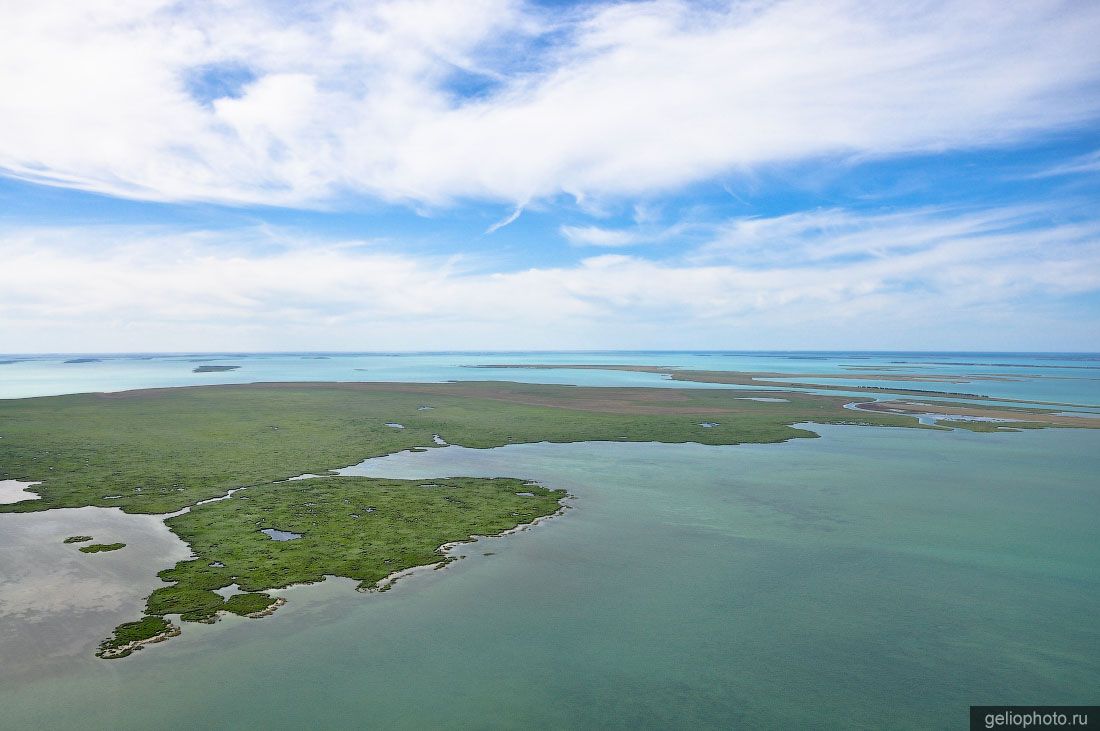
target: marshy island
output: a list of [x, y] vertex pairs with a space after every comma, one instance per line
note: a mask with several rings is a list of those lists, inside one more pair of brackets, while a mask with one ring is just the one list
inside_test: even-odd
[[[335, 471], [371, 457], [456, 445], [480, 449], [535, 442], [623, 441], [709, 444], [772, 443], [817, 436], [806, 424], [849, 424], [902, 428], [996, 431], [1054, 427], [1098, 427], [1100, 420], [1064, 416], [1055, 409], [928, 402], [885, 400], [855, 410], [850, 395], [799, 392], [787, 382], [759, 392], [745, 388], [763, 380], [759, 374], [663, 371], [673, 378], [737, 384], [739, 388], [584, 387], [490, 381], [435, 383], [273, 383], [187, 387], [0, 400], [0, 479], [34, 480], [37, 498], [0, 505], [0, 512], [27, 512], [80, 507], [117, 507], [125, 512], [162, 515], [168, 528], [188, 544], [194, 556], [158, 574], [164, 584], [148, 594], [144, 615], [119, 626], [98, 648], [101, 658], [118, 658], [181, 633], [168, 617], [177, 615], [182, 622], [211, 622], [222, 613], [264, 617], [284, 602], [267, 591], [321, 580], [329, 575], [355, 579], [363, 592], [385, 589], [393, 576], [414, 567], [446, 564], [444, 546], [476, 536], [501, 534], [560, 512], [567, 492], [513, 475], [490, 478], [458, 477], [426, 481], [340, 476]], [[967, 421], [967, 409], [1009, 415], [1005, 421]], [[79, 546], [86, 553], [110, 552], [125, 548], [120, 543]], [[920, 419], [910, 411], [938, 408], [943, 421]], [[64, 542], [87, 543], [93, 537], [77, 534]]]

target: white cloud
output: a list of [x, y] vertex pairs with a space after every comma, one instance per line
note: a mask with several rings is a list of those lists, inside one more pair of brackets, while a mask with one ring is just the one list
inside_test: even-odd
[[[733, 261], [756, 265], [773, 265], [777, 262], [798, 261], [808, 265], [822, 265], [831, 261], [861, 259], [887, 259], [929, 249], [942, 244], [988, 240], [1003, 232], [1014, 241], [1025, 242], [1029, 240], [1020, 229], [1039, 227], [1032, 240], [1038, 243], [1043, 237], [1042, 228], [1050, 225], [1051, 210], [1040, 206], [1029, 207], [1008, 207], [971, 211], [932, 207], [869, 215], [841, 209], [820, 209], [773, 217], [746, 217], [714, 225], [711, 240], [691, 255], [695, 261]], [[1054, 230], [1064, 233], [1077, 230], [1072, 226], [1064, 225]], [[1086, 227], [1089, 234], [1095, 233], [1095, 225]], [[1006, 257], [1018, 253], [1006, 249]]]
[[[1047, 213], [1009, 209], [969, 213], [915, 211], [907, 216], [860, 216], [844, 211], [822, 211], [816, 227], [834, 219], [845, 222], [835, 233], [803, 235], [815, 227], [802, 222], [788, 238], [792, 259], [744, 262], [728, 249], [744, 242], [724, 238], [677, 259], [652, 260], [634, 256], [603, 255], [573, 265], [500, 272], [476, 258], [412, 257], [370, 243], [299, 241], [290, 231], [181, 232], [119, 228], [29, 229], [1, 232], [0, 342], [6, 352], [218, 349], [401, 349], [709, 347], [714, 348], [836, 347], [1000, 349], [1100, 349], [1097, 315], [1075, 310], [1073, 298], [1100, 294], [1100, 222], [1058, 223]], [[790, 230], [789, 219], [755, 220], [756, 229]], [[878, 238], [900, 242], [889, 256], [878, 256]]]
[[564, 225], [559, 228], [561, 234], [573, 245], [581, 246], [618, 247], [628, 246], [637, 243], [639, 239], [637, 234], [631, 231], [616, 229], [611, 229], [594, 226], [574, 226]]
[[[872, 3], [858, 1], [693, 3], [670, 0], [593, 6], [560, 23], [516, 0], [404, 0], [355, 5], [321, 2], [295, 4], [232, 0], [215, 4], [171, 3], [164, 0], [4, 3], [0, 17], [0, 168], [17, 177], [140, 198], [323, 206], [347, 193], [432, 205], [467, 196], [516, 204], [564, 193], [583, 199], [656, 191], [755, 165], [823, 155], [874, 155], [1002, 143], [1094, 119], [1100, 108], [1094, 85], [1100, 80], [1100, 4], [1068, 1]], [[255, 76], [234, 99], [196, 100], [186, 87], [196, 68], [245, 67]], [[487, 85], [484, 94], [462, 100], [447, 85], [457, 75]]]

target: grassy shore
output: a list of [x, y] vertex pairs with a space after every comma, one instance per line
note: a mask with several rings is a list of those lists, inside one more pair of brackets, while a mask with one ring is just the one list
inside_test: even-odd
[[[373, 590], [387, 576], [413, 567], [449, 561], [439, 548], [445, 544], [467, 540], [474, 535], [495, 535], [557, 512], [566, 493], [515, 479], [450, 478], [428, 482], [349, 477], [318, 477], [312, 479], [252, 486], [225, 500], [203, 504], [167, 520], [168, 526], [191, 546], [195, 557], [158, 574], [167, 584], [148, 596], [145, 619], [121, 625], [104, 646], [115, 649], [133, 641], [136, 628], [159, 634], [165, 625], [150, 620], [178, 614], [184, 622], [211, 622], [222, 612], [259, 617], [273, 609], [277, 600], [264, 590], [320, 581], [328, 574], [360, 580], [360, 590]], [[292, 540], [273, 540], [261, 531], [271, 528], [300, 536]], [[240, 590], [226, 599], [216, 591], [234, 585]], [[123, 657], [123, 653], [111, 652], [104, 657]]]
[[750, 396], [775, 397], [776, 393], [709, 389], [596, 388], [488, 382], [434, 384], [267, 384], [158, 389], [110, 394], [88, 394], [0, 401], [0, 478], [42, 482], [32, 488], [42, 499], [0, 505], [0, 512], [20, 512], [83, 506], [117, 507], [133, 513], [170, 513], [242, 486], [269, 483], [306, 473], [322, 474], [366, 459], [415, 447], [434, 448], [433, 434], [451, 444], [482, 448], [529, 442], [626, 441], [692, 442], [718, 444], [778, 442], [817, 435], [792, 425], [804, 422], [918, 426], [913, 417], [844, 410], [847, 398], [784, 392], [783, 404], [745, 400]]

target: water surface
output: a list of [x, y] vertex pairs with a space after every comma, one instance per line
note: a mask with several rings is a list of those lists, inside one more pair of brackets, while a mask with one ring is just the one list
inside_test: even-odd
[[[79, 354], [3, 355], [3, 359], [16, 361], [0, 366], [0, 398], [218, 383], [247, 383], [261, 381], [383, 381], [436, 382], [450, 380], [498, 380], [586, 385], [709, 388], [729, 386], [671, 381], [658, 374], [588, 370], [477, 369], [470, 366], [493, 364], [636, 364], [679, 367], [689, 369], [845, 375], [851, 379], [819, 381], [831, 385], [885, 385], [860, 378], [868, 372], [971, 375], [977, 380], [964, 384], [896, 382], [898, 388], [922, 388], [980, 394], [1000, 398], [1022, 398], [1071, 403], [1100, 404], [1100, 354], [917, 353], [892, 352], [683, 352], [649, 351], [597, 352], [304, 353], [95, 355], [93, 362], [71, 363]], [[193, 373], [201, 365], [239, 365], [234, 371]], [[983, 375], [1014, 379], [1009, 381], [980, 380]]]
[[242, 728], [608, 727], [961, 727], [970, 703], [1092, 703], [1100, 683], [1100, 627], [1093, 618], [1100, 595], [1100, 485], [1100, 434], [1084, 430], [992, 434], [817, 426], [824, 438], [773, 445], [537, 444], [478, 450], [450, 447], [371, 460], [347, 473], [422, 479], [456, 475], [511, 475], [569, 489], [577, 498], [565, 515], [518, 534], [461, 546], [465, 560], [403, 580], [389, 593], [360, 595], [347, 580], [289, 589], [288, 604], [266, 620], [228, 618], [212, 626], [187, 625], [183, 636], [115, 663], [75, 657], [68, 673], [0, 685], [0, 706], [12, 727], [148, 728], [152, 718], [164, 726]]
[[[162, 583], [155, 574], [190, 556], [190, 550], [156, 516], [123, 514], [118, 508], [83, 508], [0, 515], [0, 688], [15, 683], [45, 682], [45, 677], [70, 677], [79, 667], [94, 674], [103, 672], [92, 655], [98, 645], [119, 623], [139, 618], [146, 594]], [[63, 544], [64, 538], [76, 535], [91, 535], [96, 543], [127, 543], [127, 550], [91, 554], [80, 552], [81, 543]], [[0, 714], [0, 728], [6, 723]]]

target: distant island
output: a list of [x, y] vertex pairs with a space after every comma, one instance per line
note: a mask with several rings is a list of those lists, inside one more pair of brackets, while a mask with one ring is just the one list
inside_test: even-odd
[[102, 359], [98, 358], [80, 357], [82, 358], [75, 358], [64, 361], [64, 363], [69, 364], [76, 364], [91, 363], [102, 362]]
[[195, 373], [200, 373], [223, 372], [237, 370], [242, 366], [236, 365], [203, 365], [194, 368], [192, 372]]

